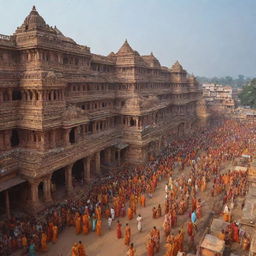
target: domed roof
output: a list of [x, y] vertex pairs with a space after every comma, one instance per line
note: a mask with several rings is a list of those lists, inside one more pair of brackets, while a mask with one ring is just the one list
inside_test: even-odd
[[22, 25], [15, 31], [18, 32], [24, 32], [39, 29], [45, 29], [50, 30], [50, 28], [46, 23], [44, 19], [40, 16], [35, 7], [34, 5], [30, 13], [25, 19]]

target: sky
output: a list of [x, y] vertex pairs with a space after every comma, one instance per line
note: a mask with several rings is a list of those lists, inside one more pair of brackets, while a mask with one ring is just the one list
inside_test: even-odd
[[142, 55], [153, 53], [163, 66], [170, 67], [177, 59], [188, 72], [198, 76], [236, 76], [240, 74], [251, 77], [256, 76], [256, 0], [0, 0], [0, 34], [10, 35], [14, 33], [17, 26], [21, 25], [34, 4], [39, 13], [50, 26], [56, 26], [66, 36], [70, 37], [80, 44], [85, 45], [91, 48], [91, 52], [107, 56], [110, 52], [117, 52], [123, 43], [127, 39], [132, 48]]

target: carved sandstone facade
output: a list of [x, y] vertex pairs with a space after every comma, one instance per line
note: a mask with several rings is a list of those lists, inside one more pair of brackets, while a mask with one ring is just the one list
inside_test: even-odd
[[153, 54], [142, 56], [130, 47], [126, 40], [117, 53], [111, 53], [107, 56], [93, 55], [88, 47], [79, 45], [71, 39], [65, 36], [55, 27], [49, 27], [34, 7], [23, 23], [12, 36], [0, 36], [0, 43], [0, 155], [0, 191], [5, 191], [6, 203], [10, 203], [8, 191], [12, 186], [21, 187], [28, 192], [21, 201], [25, 200], [31, 202], [33, 206], [52, 201], [52, 183], [57, 183], [56, 176], [60, 176], [69, 193], [73, 188], [72, 175], [88, 182], [93, 174], [114, 166], [120, 166], [123, 162], [142, 163], [155, 156], [166, 146], [167, 139], [192, 131], [199, 119], [198, 105], [202, 92], [194, 76], [189, 75], [177, 61], [171, 68], [161, 66]]

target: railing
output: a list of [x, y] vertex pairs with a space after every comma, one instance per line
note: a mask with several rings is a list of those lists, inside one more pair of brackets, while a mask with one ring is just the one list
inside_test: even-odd
[[0, 39], [7, 40], [11, 41], [9, 40], [11, 40], [11, 36], [0, 34]]

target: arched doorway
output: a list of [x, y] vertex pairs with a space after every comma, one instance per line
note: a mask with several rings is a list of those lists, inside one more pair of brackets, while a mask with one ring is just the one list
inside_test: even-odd
[[69, 142], [72, 144], [76, 143], [75, 142], [75, 128], [72, 128], [69, 134]]
[[43, 181], [39, 183], [41, 184], [38, 185], [38, 197], [40, 201], [44, 201], [44, 182]]
[[180, 123], [178, 126], [178, 136], [183, 136], [185, 133], [185, 124], [184, 123]]
[[83, 159], [79, 160], [73, 164], [72, 171], [72, 176], [73, 186], [75, 187], [77, 185], [83, 185], [84, 177], [84, 169], [83, 160], [81, 160]]
[[51, 190], [53, 198], [55, 198], [59, 196], [62, 192], [65, 193], [65, 170], [66, 169], [62, 168], [60, 169], [59, 169], [54, 172], [53, 173], [51, 179]]
[[14, 147], [19, 145], [19, 140], [18, 131], [15, 129], [13, 129], [11, 135], [11, 146]]

